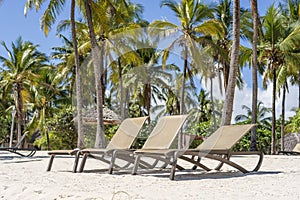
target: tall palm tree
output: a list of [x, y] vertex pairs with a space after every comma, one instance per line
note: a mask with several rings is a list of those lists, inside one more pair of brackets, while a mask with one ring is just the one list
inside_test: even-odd
[[[166, 21], [154, 21], [151, 25], [151, 32], [155, 34], [160, 33], [162, 28], [164, 33], [172, 34], [173, 33], [179, 33], [179, 37], [174, 40], [168, 48], [164, 51], [163, 60], [163, 65], [165, 64], [170, 52], [175, 48], [182, 47], [183, 62], [184, 60], [183, 69], [182, 90], [180, 96], [180, 114], [186, 112], [184, 108], [184, 98], [185, 88], [184, 86], [188, 75], [194, 74], [195, 68], [198, 68], [198, 73], [200, 67], [203, 72], [203, 66], [198, 66], [201, 62], [201, 57], [199, 51], [196, 41], [201, 41], [203, 44], [207, 36], [219, 36], [223, 34], [223, 30], [221, 26], [217, 21], [213, 19], [213, 10], [206, 5], [202, 4], [198, 1], [192, 0], [182, 0], [179, 4], [175, 1], [171, 0], [163, 0], [161, 4], [162, 6], [166, 6], [171, 9], [180, 22], [179, 25]], [[195, 66], [193, 66], [187, 62], [190, 57], [193, 61]]]
[[230, 41], [232, 28], [232, 1], [230, 0], [220, 0], [219, 4], [214, 8], [214, 12], [216, 16], [216, 18], [221, 24], [223, 28], [224, 32], [224, 33], [223, 37], [219, 38], [218, 38], [216, 42], [219, 48], [215, 51], [215, 55], [217, 62], [217, 73], [219, 81], [220, 86], [220, 90], [222, 93], [221, 76], [221, 72], [223, 72], [224, 81], [223, 86], [224, 84], [224, 89], [226, 90], [228, 84], [229, 70], [230, 45]]
[[[258, 59], [257, 50], [258, 38], [259, 20], [258, 11], [257, 0], [250, 0], [252, 12], [253, 25], [253, 29], [252, 50], [252, 99], [252, 119], [251, 123], [256, 125], [257, 121], [257, 115], [254, 113], [257, 113], [257, 108], [258, 84], [258, 80], [257, 76], [258, 70]], [[257, 150], [256, 146], [257, 136], [256, 131], [256, 127], [253, 127], [251, 131], [250, 151], [255, 151]]]
[[22, 38], [20, 36], [11, 46], [11, 51], [7, 46], [5, 42], [1, 42], [1, 44], [5, 49], [10, 57], [7, 58], [0, 55], [0, 60], [3, 64], [1, 75], [2, 79], [0, 83], [6, 94], [13, 93], [15, 105], [17, 120], [17, 136], [18, 142], [21, 138], [22, 134], [22, 126], [24, 126], [25, 115], [24, 114], [24, 103], [28, 102], [30, 97], [29, 93], [32, 86], [37, 85], [39, 80], [38, 79], [39, 68], [43, 67], [48, 58], [45, 55], [38, 51], [38, 45], [35, 45], [27, 41], [23, 42]]
[[103, 74], [103, 57], [104, 59], [103, 50], [103, 44], [101, 44], [101, 48], [98, 44], [93, 23], [92, 12], [92, 7], [93, 2], [90, 0], [86, 0], [84, 3], [85, 12], [89, 31], [89, 35], [92, 48], [92, 52], [94, 67], [95, 79], [96, 87], [96, 91], [97, 113], [97, 131], [96, 136], [95, 147], [105, 147], [105, 138], [104, 134], [103, 117], [103, 99], [104, 101], [103, 92], [103, 86], [101, 83], [101, 78]]
[[27, 130], [32, 132], [39, 131], [42, 136], [46, 136], [47, 140], [48, 148], [49, 151], [51, 149], [48, 130], [47, 131], [46, 120], [49, 118], [53, 117], [53, 113], [58, 109], [65, 105], [71, 101], [70, 97], [68, 97], [68, 92], [64, 88], [64, 84], [58, 84], [55, 80], [57, 71], [56, 71], [55, 67], [51, 66], [47, 66], [39, 70], [39, 82], [41, 83], [33, 87], [31, 96], [33, 97], [31, 101], [33, 106], [32, 107], [32, 117], [31, 121], [28, 125]]
[[[214, 46], [212, 45], [214, 58], [217, 65], [214, 70], [219, 80], [219, 85], [221, 93], [222, 91], [222, 83], [223, 81], [223, 86], [226, 92], [229, 78], [230, 60], [230, 51], [232, 43], [232, 30], [233, 26], [232, 21], [233, 17], [232, 8], [232, 0], [219, 0], [218, 5], [214, 8], [214, 12], [216, 19], [223, 27], [224, 33], [221, 38], [216, 38], [213, 40]], [[240, 15], [241, 21], [246, 21], [249, 17], [248, 15], [249, 11], [242, 8], [240, 10]], [[243, 81], [239, 70], [237, 77], [237, 87], [240, 88], [243, 86]], [[221, 71], [224, 79], [222, 82]], [[242, 37], [245, 33], [242, 29]], [[240, 65], [240, 69], [244, 65]]]
[[[88, 26], [90, 41], [92, 48], [92, 53], [94, 66], [96, 85], [97, 114], [98, 121], [97, 126], [97, 133], [95, 145], [97, 147], [105, 147], [105, 142], [103, 122], [103, 112], [102, 108], [105, 91], [107, 72], [106, 74], [107, 69], [104, 66], [104, 59], [105, 49], [104, 49], [107, 37], [111, 31], [111, 27], [115, 28], [117, 25], [121, 25], [128, 22], [127, 21], [128, 18], [119, 13], [129, 7], [128, 16], [131, 16], [132, 11], [130, 5], [132, 4], [127, 4], [127, 0], [117, 0], [113, 1], [105, 0], [97, 2], [94, 2], [90, 0], [84, 1], [83, 6], [85, 10], [85, 15]], [[121, 4], [126, 6], [121, 9], [116, 9]], [[93, 17], [97, 17], [97, 20], [93, 20]], [[100, 37], [96, 37], [96, 31], [98, 36]], [[123, 18], [123, 22], [118, 21], [120, 20], [122, 21]], [[111, 24], [112, 21], [115, 24]], [[101, 41], [98, 43], [97, 41]]]
[[[78, 127], [78, 142], [77, 144], [79, 148], [84, 148], [83, 139], [84, 134], [83, 136], [82, 107], [82, 93], [80, 76], [79, 55], [78, 53], [77, 42], [75, 24], [75, 0], [72, 0], [71, 5], [71, 10], [70, 14], [72, 34], [73, 46], [75, 57], [74, 56], [75, 64], [75, 70], [77, 75], [76, 78], [76, 83], [77, 99], [76, 97], [77, 103]], [[50, 0], [50, 1], [41, 19], [41, 27], [46, 35], [48, 35], [50, 29], [53, 24], [55, 23], [57, 15], [61, 12], [63, 7], [66, 2], [65, 0]], [[24, 10], [25, 17], [29, 9], [32, 9], [35, 5], [36, 11], [38, 11], [43, 3], [45, 3], [45, 0], [26, 0], [26, 4]]]
[[260, 59], [267, 64], [267, 69], [265, 73], [263, 82], [265, 87], [268, 80], [271, 80], [273, 84], [272, 101], [272, 138], [271, 153], [275, 155], [276, 149], [276, 122], [275, 103], [276, 99], [277, 81], [278, 73], [283, 67], [298, 66], [300, 61], [299, 57], [300, 33], [300, 27], [298, 24], [296, 27], [289, 29], [287, 27], [286, 19], [281, 13], [279, 8], [275, 8], [273, 4], [268, 10], [266, 16], [264, 17], [263, 30], [264, 34], [262, 42], [260, 46]]
[[169, 88], [169, 84], [172, 80], [172, 76], [170, 72], [175, 70], [177, 67], [173, 65], [166, 65], [165, 68], [157, 64], [159, 58], [159, 54], [155, 48], [149, 48], [145, 49], [141, 49], [137, 50], [137, 51], [140, 56], [144, 61], [143, 65], [134, 67], [124, 76], [125, 80], [125, 86], [131, 89], [133, 97], [136, 99], [139, 99], [139, 101], [143, 106], [145, 110], [146, 115], [150, 115], [151, 104], [153, 101], [156, 105], [161, 100], [163, 95], [161, 91], [162, 88]]
[[[292, 66], [283, 66], [281, 70], [278, 73], [278, 77], [277, 81], [280, 86], [282, 89], [282, 101], [281, 122], [281, 150], [284, 150], [284, 145], [285, 123], [285, 110], [286, 92], [288, 92], [288, 84], [287, 80], [290, 76], [292, 85], [297, 84], [298, 84], [298, 91], [299, 95], [298, 102], [298, 108], [300, 108], [300, 69], [299, 65], [296, 65]], [[299, 23], [300, 1], [298, 0], [289, 0], [278, 6], [282, 9], [282, 13], [287, 19], [288, 24], [287, 25], [287, 29], [292, 29], [297, 26], [297, 23]]]
[[[299, 16], [300, 10], [300, 1], [298, 0], [288, 0], [286, 1], [280, 2], [279, 6], [282, 10], [283, 13], [282, 14], [287, 18], [289, 27], [292, 27], [297, 25], [298, 22], [299, 24], [300, 14]], [[300, 108], [300, 68], [298, 65], [298, 69], [297, 71], [292, 73], [291, 76], [291, 80], [292, 84], [297, 84], [298, 86], [298, 96], [299, 94], [298, 101], [298, 108]]]
[[[180, 33], [179, 35], [164, 52], [162, 60], [164, 66], [169, 55], [172, 50], [179, 47], [182, 49], [181, 54], [183, 58], [182, 77], [180, 100], [180, 114], [184, 114], [186, 112], [185, 107], [185, 86], [188, 77], [193, 88], [193, 77], [197, 73], [206, 74], [208, 70], [202, 62], [202, 56], [200, 52], [201, 45], [206, 45], [210, 43], [211, 37], [220, 37], [223, 33], [223, 29], [220, 23], [215, 20], [213, 14], [213, 9], [205, 5], [200, 3], [200, 1], [190, 0], [183, 0], [179, 3], [173, 0], [163, 0], [160, 6], [166, 6], [173, 11], [179, 22], [179, 25], [166, 21], [155, 21], [150, 25], [152, 33], [157, 34], [163, 33], [163, 35], [168, 34]], [[178, 141], [179, 147], [181, 147], [183, 139], [181, 134]], [[188, 59], [192, 62], [189, 65]]]
[[72, 55], [74, 54], [72, 41], [60, 34], [56, 35], [61, 38], [62, 38], [64, 44], [61, 46], [56, 47], [52, 47], [51, 58], [57, 60], [58, 62], [56, 65], [57, 74], [54, 80], [55, 82], [59, 82], [69, 89], [69, 96], [72, 97], [72, 93], [75, 89], [76, 73], [75, 68], [74, 59]]
[[229, 76], [229, 80], [228, 85], [226, 91], [226, 95], [224, 103], [224, 108], [222, 114], [221, 125], [229, 125], [231, 122], [233, 107], [234, 96], [235, 92], [236, 80], [238, 68], [238, 64], [240, 40], [240, 4], [239, 0], [234, 0], [233, 11], [233, 42], [231, 52], [230, 65]]
[[[135, 44], [141, 42], [136, 38], [140, 38], [139, 33], [143, 36], [143, 30], [141, 33], [141, 27], [148, 25], [148, 22], [141, 20], [140, 14], [143, 10], [142, 6], [138, 4], [134, 4], [129, 1], [119, 0], [113, 0], [108, 8], [110, 13], [108, 17], [111, 18], [106, 22], [105, 27], [102, 23], [96, 22], [96, 28], [97, 28], [96, 32], [103, 33], [103, 40], [105, 40], [105, 50], [106, 57], [114, 57], [113, 54], [118, 57], [114, 60], [113, 60], [110, 66], [105, 66], [106, 68], [110, 67], [113, 72], [113, 76], [116, 77], [114, 72], [117, 72], [117, 81], [112, 82], [119, 86], [118, 89], [121, 118], [124, 119], [128, 116], [128, 98], [126, 98], [128, 91], [124, 88], [124, 84], [123, 77], [130, 67], [131, 65], [138, 66], [142, 64], [143, 60], [136, 50]], [[132, 31], [133, 30], [138, 33], [134, 34], [133, 35]], [[101, 82], [106, 83], [109, 81], [105, 80]], [[107, 73], [108, 70], [103, 70]], [[108, 77], [105, 74], [104, 77]]]

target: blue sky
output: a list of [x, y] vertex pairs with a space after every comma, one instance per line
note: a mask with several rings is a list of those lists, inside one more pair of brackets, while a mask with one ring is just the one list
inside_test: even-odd
[[[36, 13], [35, 10], [31, 10], [25, 19], [23, 12], [24, 10], [24, 5], [26, 0], [4, 0], [0, 6], [0, 23], [1, 27], [0, 36], [0, 40], [4, 41], [8, 44], [16, 40], [18, 36], [22, 36], [24, 40], [28, 40], [36, 44], [40, 44], [40, 50], [47, 53], [51, 50], [51, 47], [55, 46], [60, 45], [61, 40], [55, 37], [56, 32], [55, 29], [55, 25], [54, 25], [47, 38], [43, 33], [40, 28], [40, 18], [42, 14], [42, 11]], [[172, 14], [168, 8], [164, 7], [160, 8], [160, 0], [132, 0], [135, 2], [142, 4], [144, 7], [144, 18], [151, 22], [155, 19], [159, 19], [166, 18], [171, 21], [176, 21], [176, 18]], [[274, 1], [266, 0], [258, 0], [260, 13], [264, 13], [267, 7]], [[68, 19], [69, 15], [70, 1], [66, 1], [68, 5], [66, 5], [63, 13], [58, 16], [58, 22], [62, 19]], [[249, 0], [241, 0], [241, 6], [249, 8]], [[4, 50], [0, 47], [0, 54], [3, 55]], [[205, 2], [215, 2], [215, 0], [205, 0]]]
[[[5, 41], [10, 48], [10, 43], [16, 40], [20, 36], [22, 36], [23, 40], [27, 40], [40, 45], [40, 50], [48, 54], [50, 53], [52, 47], [61, 45], [61, 40], [54, 35], [56, 35], [55, 24], [47, 37], [46, 37], [40, 28], [40, 18], [43, 10], [37, 13], [32, 9], [25, 18], [23, 13], [24, 9], [25, 0], [4, 0], [0, 6], [0, 24], [1, 28], [0, 35], [0, 41]], [[176, 23], [176, 19], [168, 8], [164, 7], [160, 8], [160, 0], [131, 0], [134, 2], [142, 4], [144, 7], [144, 13], [143, 15], [145, 19], [151, 22], [156, 19], [160, 19], [165, 18]], [[243, 74], [246, 81], [246, 85], [243, 91], [238, 91], [236, 95], [236, 113], [241, 113], [240, 107], [244, 104], [251, 106], [251, 75], [246, 69]], [[266, 90], [260, 90], [259, 99], [263, 101], [267, 107], [271, 107], [271, 89]], [[267, 8], [275, 1], [267, 0], [258, 0], [259, 13], [263, 16]], [[64, 9], [64, 12], [58, 16], [58, 22], [63, 19], [68, 19], [69, 15], [70, 1], [66, 1], [67, 3]], [[292, 102], [287, 106], [287, 110], [296, 105], [297, 92], [293, 92], [293, 88], [290, 88], [291, 91], [289, 95], [294, 95], [286, 98], [289, 99], [294, 98], [296, 102]], [[241, 6], [245, 8], [250, 8], [249, 0], [241, 0]], [[6, 56], [5, 50], [0, 45], [0, 53], [2, 56]], [[218, 2], [217, 0], [203, 0], [209, 3]], [[278, 101], [277, 111], [280, 111], [280, 98]]]

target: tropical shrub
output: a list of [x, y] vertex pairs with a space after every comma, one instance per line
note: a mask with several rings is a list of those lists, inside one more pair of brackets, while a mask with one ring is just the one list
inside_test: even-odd
[[[49, 137], [50, 145], [51, 149], [72, 149], [76, 148], [77, 144], [77, 132], [75, 131], [75, 127], [73, 119], [73, 114], [71, 106], [67, 106], [62, 108], [51, 118], [47, 120], [46, 124]], [[34, 145], [38, 146], [39, 148], [44, 149], [47, 147], [47, 135], [43, 135], [42, 137], [34, 142]]]

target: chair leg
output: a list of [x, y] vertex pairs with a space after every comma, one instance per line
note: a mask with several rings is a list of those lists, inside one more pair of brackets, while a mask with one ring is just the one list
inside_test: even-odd
[[108, 173], [111, 174], [113, 173], [113, 170], [116, 158], [117, 154], [117, 151], [113, 151], [110, 164], [109, 166]]
[[53, 153], [50, 157], [49, 163], [48, 164], [46, 172], [47, 171], [51, 171], [52, 166], [55, 155]]
[[136, 175], [137, 173], [138, 168], [140, 159], [141, 157], [141, 155], [137, 155], [135, 160], [134, 165], [132, 172], [132, 175]]
[[78, 151], [75, 156], [75, 158], [73, 166], [73, 173], [76, 173], [77, 171], [78, 164], [81, 153], [82, 152]]
[[172, 169], [171, 167], [170, 178], [169, 176], [170, 180], [174, 180], [175, 176], [175, 173], [177, 165], [177, 159], [178, 161], [177, 156], [177, 152], [175, 152], [173, 156]]
[[[192, 168], [192, 170], [196, 170], [198, 166], [196, 165], [195, 164]], [[199, 156], [198, 155], [197, 162], [200, 162], [201, 161], [201, 157]], [[192, 156], [192, 159], [194, 159], [194, 156]]]
[[81, 171], [82, 173], [85, 165], [85, 163], [87, 158], [89, 154], [88, 153], [84, 153], [83, 156], [80, 166], [79, 170], [77, 171], [81, 173]]
[[252, 171], [258, 171], [260, 168], [261, 167], [264, 155], [263, 152], [259, 152], [258, 154], [259, 158], [259, 160], [254, 170]]

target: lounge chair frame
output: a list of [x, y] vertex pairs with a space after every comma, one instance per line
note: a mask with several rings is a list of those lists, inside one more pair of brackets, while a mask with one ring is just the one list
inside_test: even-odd
[[293, 149], [292, 151], [279, 151], [278, 154], [291, 155], [300, 155], [300, 143], [297, 143]]
[[47, 171], [50, 171], [52, 167], [53, 161], [56, 155], [64, 155], [75, 156], [75, 159], [72, 170], [74, 173], [77, 172], [77, 168], [79, 160], [79, 158], [83, 155], [82, 165], [79, 171], [83, 171], [83, 168], [87, 157], [93, 157], [98, 159], [104, 162], [109, 163], [105, 158], [95, 156], [96, 154], [109, 155], [113, 150], [118, 148], [123, 149], [129, 149], [136, 137], [142, 127], [148, 116], [144, 117], [128, 118], [123, 121], [110, 142], [105, 149], [85, 149], [63, 150], [59, 150], [49, 151], [47, 155], [50, 155], [50, 159], [47, 167]]
[[[188, 115], [177, 115], [175, 116], [165, 116], [160, 119], [156, 125], [143, 146], [143, 148], [147, 148], [152, 146], [154, 144], [159, 145], [165, 148], [169, 148], [176, 137], [177, 133], [181, 128], [185, 121]], [[93, 156], [96, 154], [100, 154], [104, 156], [110, 156], [111, 158], [108, 173], [112, 174], [114, 169], [117, 167], [115, 163], [116, 158], [120, 158], [124, 160], [125, 159], [130, 164], [134, 164], [135, 160], [134, 151], [128, 148], [127, 149], [123, 148], [124, 149], [110, 149], [109, 151], [101, 149], [99, 150], [89, 150], [85, 151], [83, 150], [77, 153], [79, 154], [83, 154], [83, 158], [78, 172], [82, 172], [85, 164], [86, 158], [89, 156]], [[149, 163], [144, 161], [140, 161], [137, 165], [138, 165], [142, 168], [154, 168], [159, 161], [164, 161], [162, 162], [168, 161], [160, 157], [156, 157], [153, 163]], [[163, 165], [164, 168], [167, 165]]]
[[[254, 126], [254, 124], [251, 125], [240, 125], [224, 126], [220, 128], [214, 133], [206, 140], [195, 149], [181, 149], [159, 150], [139, 151], [135, 152], [137, 155], [135, 165], [132, 174], [136, 174], [138, 166], [139, 161], [142, 156], [163, 156], [171, 160], [170, 165], [172, 165], [171, 171], [169, 176], [170, 180], [174, 180], [175, 176], [176, 168], [181, 169], [183, 168], [177, 165], [178, 158], [189, 162], [209, 172], [211, 169], [201, 163], [201, 159], [195, 160], [194, 159], [196, 156], [203, 157], [219, 161], [219, 165], [214, 169], [220, 170], [224, 163], [235, 168], [243, 173], [248, 173], [254, 171], [258, 171], [261, 166], [263, 159], [263, 153], [259, 151], [233, 152], [231, 149], [236, 142], [240, 140], [242, 136], [246, 134]], [[258, 156], [258, 161], [256, 165], [253, 170], [248, 170], [236, 163], [230, 160], [230, 158], [235, 155], [254, 155]], [[226, 135], [224, 135], [226, 131], [223, 132], [223, 128], [233, 132]], [[222, 144], [222, 140], [226, 140], [225, 136], [229, 137], [230, 141], [225, 142], [225, 144]], [[237, 131], [241, 128], [241, 132]], [[192, 158], [187, 157], [192, 155]], [[214, 145], [212, 142], [215, 140]]]
[[[19, 147], [23, 142], [24, 141], [26, 136], [28, 132], [25, 132], [18, 143], [13, 147], [0, 147], [0, 151], [7, 151], [11, 153], [13, 153], [19, 155], [23, 157], [32, 157], [36, 152], [36, 148], [21, 148]], [[29, 151], [29, 153], [23, 153], [23, 151]]]

